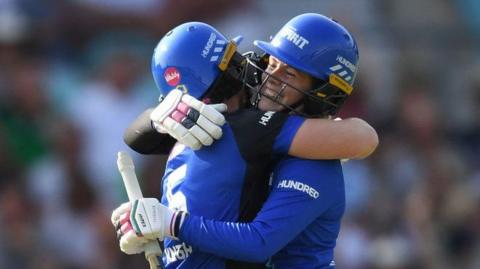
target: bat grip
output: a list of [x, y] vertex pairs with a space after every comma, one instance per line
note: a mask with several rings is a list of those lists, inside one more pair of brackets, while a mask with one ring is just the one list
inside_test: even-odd
[[145, 246], [145, 257], [149, 263], [150, 267], [150, 269], [158, 269], [159, 265], [160, 266], [159, 262], [157, 258], [157, 255], [161, 255], [161, 250], [159, 246], [159, 243], [153, 241], [148, 243]]
[[[118, 154], [117, 163], [118, 169], [122, 177], [128, 197], [131, 202], [135, 200], [143, 198], [143, 195], [140, 188], [136, 175], [134, 166], [133, 161], [127, 152], [119, 152]], [[155, 241], [150, 241], [145, 246], [145, 257], [149, 263], [151, 269], [156, 269], [160, 266], [157, 256], [162, 254], [159, 244]]]

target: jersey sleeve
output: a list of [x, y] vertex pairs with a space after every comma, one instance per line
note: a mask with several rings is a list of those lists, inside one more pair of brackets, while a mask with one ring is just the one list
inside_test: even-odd
[[139, 153], [144, 154], [168, 154], [174, 145], [176, 140], [168, 135], [157, 132], [151, 124], [150, 115], [154, 108], [149, 108], [137, 117], [127, 128], [124, 133], [124, 141], [130, 148]]
[[227, 222], [209, 220], [199, 216], [189, 215], [185, 220], [180, 231], [180, 238], [195, 248], [220, 256], [231, 259], [254, 262], [264, 261], [278, 251], [299, 234], [311, 223], [340, 199], [345, 199], [342, 195], [343, 187], [343, 178], [339, 161], [310, 161], [293, 158], [281, 162], [280, 168], [275, 171], [273, 189], [268, 199], [255, 219], [249, 223]]
[[270, 159], [273, 154], [285, 156], [288, 152], [291, 143], [296, 133], [304, 120], [302, 117], [289, 115], [289, 114], [270, 111], [261, 111], [254, 109], [247, 109], [237, 113], [233, 113], [226, 116], [228, 122], [233, 130], [239, 149], [246, 160]]
[[305, 120], [304, 118], [297, 116], [292, 115], [288, 117], [288, 118], [283, 125], [281, 130], [278, 135], [273, 146], [273, 152], [279, 154], [286, 155], [289, 150], [293, 140], [298, 130]]

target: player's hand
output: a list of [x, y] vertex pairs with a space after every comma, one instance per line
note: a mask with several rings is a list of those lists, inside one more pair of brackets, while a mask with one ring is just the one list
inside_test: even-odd
[[164, 240], [165, 236], [175, 238], [175, 228], [178, 231], [182, 224], [185, 213], [180, 211], [174, 211], [163, 205], [155, 198], [143, 198], [134, 201], [125, 203], [113, 211], [111, 220], [116, 230], [118, 239], [120, 240], [120, 249], [127, 254], [135, 254], [140, 253], [144, 250], [143, 246], [151, 240]]
[[160, 132], [169, 134], [183, 144], [190, 147], [195, 150], [199, 149], [203, 146], [207, 146], [212, 144], [214, 140], [218, 140], [222, 135], [222, 131], [221, 126], [225, 123], [225, 119], [221, 112], [225, 112], [227, 108], [225, 104], [219, 104], [207, 105], [191, 96], [177, 89], [171, 91], [153, 111], [149, 114], [155, 128]]

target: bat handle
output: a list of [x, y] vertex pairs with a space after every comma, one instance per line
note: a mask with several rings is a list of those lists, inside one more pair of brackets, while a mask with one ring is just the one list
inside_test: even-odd
[[160, 265], [159, 261], [158, 260], [157, 255], [161, 254], [161, 250], [159, 244], [160, 243], [154, 242], [153, 241], [148, 243], [145, 246], [145, 257], [149, 263], [150, 267], [150, 269], [158, 269]]
[[[132, 158], [130, 156], [127, 152], [121, 151], [123, 152], [118, 152], [117, 163], [118, 169], [122, 177], [128, 197], [131, 202], [135, 200], [143, 198], [143, 196], [136, 175]], [[150, 241], [145, 246], [145, 257], [149, 263], [151, 269], [157, 269], [160, 264], [157, 258], [157, 255], [161, 255], [162, 253], [159, 243], [155, 241]]]

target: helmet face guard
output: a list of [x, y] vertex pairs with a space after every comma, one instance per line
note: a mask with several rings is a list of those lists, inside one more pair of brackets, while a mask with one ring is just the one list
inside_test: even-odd
[[[257, 62], [248, 57], [245, 75], [249, 73], [250, 79], [243, 80], [245, 86], [250, 89], [252, 96], [251, 104], [257, 107], [261, 98], [266, 98], [282, 106], [284, 109], [306, 117], [324, 117], [336, 114], [348, 96], [347, 93], [327, 82], [314, 78], [312, 87], [306, 90], [300, 89], [279, 78], [265, 70], [265, 67], [260, 66], [266, 61], [261, 59]], [[286, 89], [291, 89], [300, 93], [304, 96], [300, 102], [291, 104], [281, 101], [281, 97]], [[267, 82], [274, 80], [276, 84], [282, 84], [280, 91], [273, 95], [267, 94], [265, 91]], [[304, 106], [299, 109], [302, 104]]]
[[[256, 87], [257, 98], [267, 98], [278, 103], [280, 96], [264, 96], [263, 89], [268, 79], [274, 79], [295, 90], [300, 91], [304, 94], [302, 114], [320, 117], [335, 115], [352, 91], [352, 86], [357, 72], [358, 52], [356, 42], [347, 30], [337, 22], [320, 14], [307, 13], [295, 17], [285, 24], [270, 42], [257, 41], [253, 43], [267, 54], [265, 56], [273, 56], [289, 66], [309, 75], [313, 78], [314, 82], [310, 89], [304, 90], [297, 89], [266, 72], [262, 66], [263, 62], [255, 67], [252, 63], [248, 64], [262, 75], [256, 77], [259, 83]], [[285, 103], [280, 105], [291, 110]], [[296, 108], [299, 104], [295, 104], [292, 108]]]

